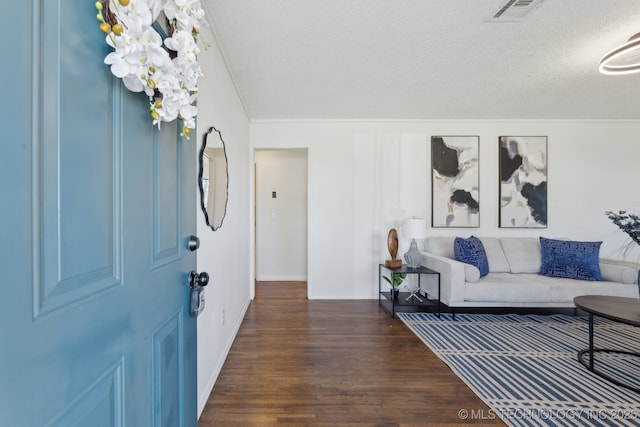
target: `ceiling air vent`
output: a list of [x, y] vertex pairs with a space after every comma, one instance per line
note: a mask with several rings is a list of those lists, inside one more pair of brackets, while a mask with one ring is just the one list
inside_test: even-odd
[[545, 0], [509, 0], [488, 20], [492, 22], [520, 22], [524, 20], [525, 16], [541, 4]]

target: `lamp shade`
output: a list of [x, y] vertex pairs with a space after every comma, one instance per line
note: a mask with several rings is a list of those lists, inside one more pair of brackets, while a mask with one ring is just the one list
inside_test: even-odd
[[423, 239], [427, 237], [427, 224], [426, 219], [413, 217], [411, 218], [405, 218], [403, 221], [403, 235], [408, 238], [415, 239]]

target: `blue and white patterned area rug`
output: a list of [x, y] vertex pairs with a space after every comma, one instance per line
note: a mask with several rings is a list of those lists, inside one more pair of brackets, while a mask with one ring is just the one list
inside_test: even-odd
[[[530, 315], [482, 315], [457, 314], [455, 320], [451, 320], [451, 315], [443, 314], [441, 319], [430, 313], [398, 313], [398, 317], [437, 355], [491, 408], [490, 413], [483, 413], [477, 408], [461, 408], [459, 416], [470, 421], [474, 418], [500, 418], [507, 424], [513, 426], [613, 426], [640, 426], [640, 394], [614, 384], [590, 372], [577, 361], [577, 351], [588, 348], [588, 318], [559, 315], [548, 316]], [[640, 329], [595, 317], [595, 347], [640, 352]], [[612, 367], [607, 373], [640, 388], [640, 358], [601, 352], [595, 356], [596, 366], [602, 369], [605, 364]]]

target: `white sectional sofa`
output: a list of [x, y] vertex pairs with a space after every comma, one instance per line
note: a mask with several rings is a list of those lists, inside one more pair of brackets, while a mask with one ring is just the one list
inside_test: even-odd
[[[609, 295], [639, 298], [638, 277], [638, 266], [635, 264], [600, 258], [599, 264], [602, 281], [590, 281], [543, 276], [538, 274], [541, 266], [541, 249], [539, 239], [530, 237], [479, 237], [486, 253], [490, 273], [481, 278], [477, 267], [454, 260], [454, 237], [428, 237], [424, 242], [422, 254], [426, 257], [423, 265], [440, 273], [441, 301], [451, 308], [464, 307], [574, 308], [573, 297], [581, 295]], [[422, 289], [428, 292], [429, 296], [437, 295], [437, 282], [432, 275], [423, 275]]]

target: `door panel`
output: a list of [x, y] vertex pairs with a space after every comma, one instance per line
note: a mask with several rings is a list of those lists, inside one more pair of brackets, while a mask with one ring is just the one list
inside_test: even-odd
[[154, 371], [153, 398], [154, 405], [153, 426], [178, 426], [183, 418], [184, 406], [174, 396], [181, 394], [181, 388], [184, 380], [182, 368], [184, 361], [182, 354], [183, 331], [180, 312], [173, 315], [153, 333], [153, 365]]
[[[179, 137], [177, 127], [173, 123], [168, 125], [172, 127], [171, 132], [165, 132], [153, 141], [153, 174], [154, 178], [153, 185], [154, 204], [157, 208], [153, 211], [154, 237], [154, 268], [179, 259], [182, 253], [182, 247], [181, 242], [182, 230], [180, 218], [181, 198], [181, 154], [173, 140]], [[171, 206], [171, 209], [161, 209], [162, 206]]]
[[[98, 42], [98, 37], [87, 37], [71, 29], [83, 29], [83, 14], [63, 13], [62, 8], [69, 9], [69, 3], [59, 1], [47, 1], [35, 5], [42, 8], [41, 15], [33, 18], [41, 22], [41, 37], [34, 40], [34, 51], [38, 53], [33, 67], [36, 74], [34, 89], [37, 98], [33, 119], [36, 125], [34, 177], [35, 217], [41, 227], [35, 236], [34, 251], [40, 256], [34, 271], [36, 317], [93, 296], [101, 291], [120, 284], [121, 238], [117, 225], [121, 222], [120, 164], [121, 140], [113, 138], [114, 115], [121, 107], [119, 86], [114, 86], [114, 80], [105, 75], [105, 68], [102, 61], [105, 50]], [[87, 195], [94, 193], [102, 196], [87, 199]], [[82, 78], [83, 74], [103, 79]], [[83, 222], [86, 226], [76, 227]]]
[[14, 61], [1, 61], [2, 97], [13, 105], [1, 107], [4, 132], [0, 160], [0, 193], [6, 206], [1, 210], [0, 269], [3, 280], [0, 316], [0, 426], [196, 426], [196, 322], [189, 314], [188, 272], [195, 269], [195, 254], [186, 250], [186, 237], [195, 233], [196, 143], [180, 139], [177, 123], [163, 124], [161, 132], [151, 125], [146, 97], [123, 90], [122, 84], [112, 77], [103, 60], [107, 50], [95, 17], [94, 3], [68, 0], [3, 2], [0, 12], [12, 17], [0, 31], [0, 35], [16, 40]]
[[124, 369], [121, 361], [102, 376], [65, 407], [61, 414], [51, 421], [47, 422], [46, 426], [91, 426], [95, 425], [124, 426], [124, 396], [122, 379]]

